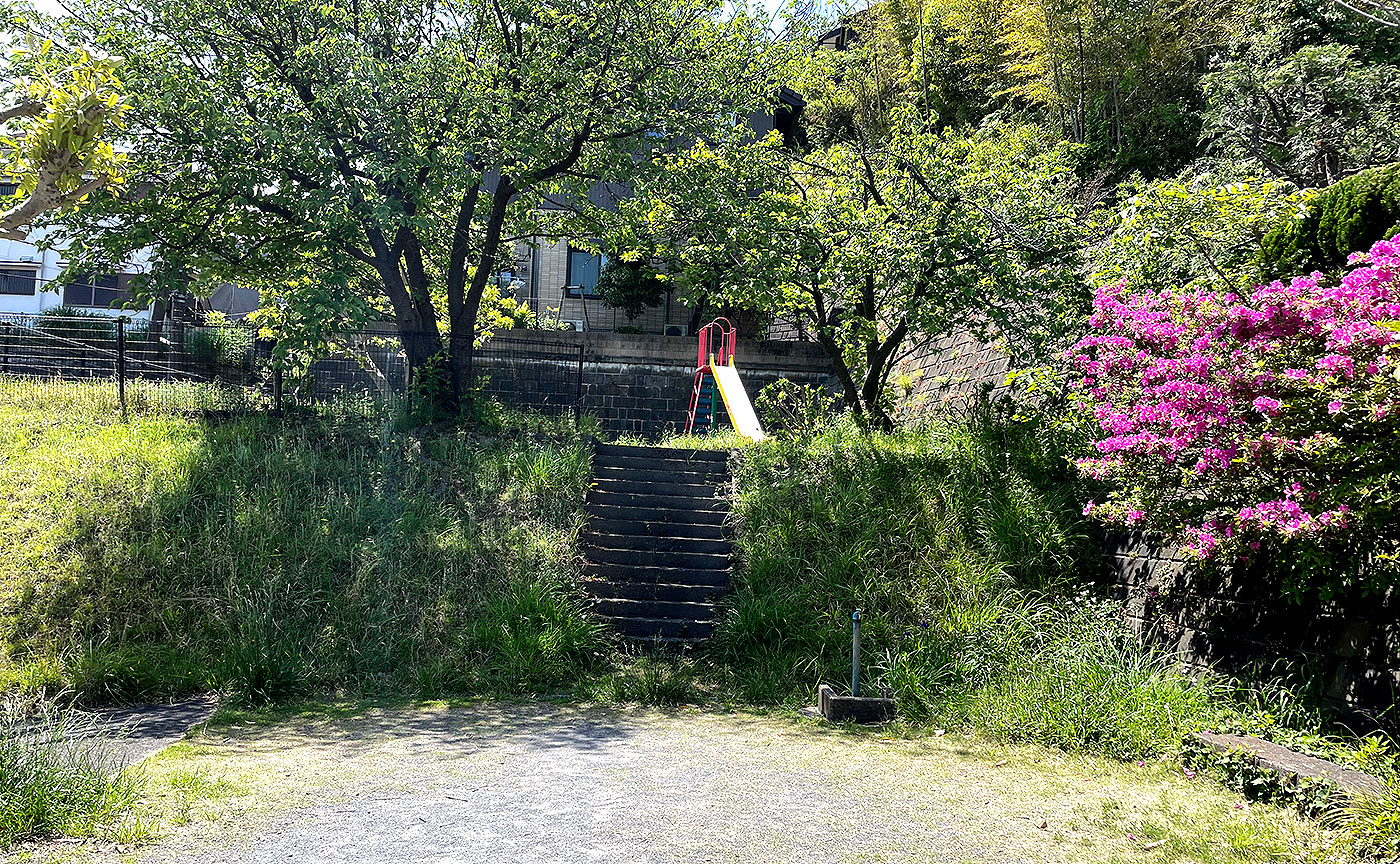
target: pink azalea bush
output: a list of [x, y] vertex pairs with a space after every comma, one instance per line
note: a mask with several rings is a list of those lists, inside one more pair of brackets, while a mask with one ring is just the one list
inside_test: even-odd
[[1084, 512], [1113, 523], [1166, 532], [1202, 558], [1248, 555], [1262, 544], [1316, 539], [1315, 549], [1336, 541], [1354, 548], [1359, 537], [1370, 543], [1368, 561], [1394, 561], [1400, 511], [1400, 336], [1392, 323], [1400, 319], [1400, 240], [1399, 236], [1351, 257], [1347, 274], [1337, 283], [1315, 273], [1237, 293], [1209, 288], [1153, 291], [1119, 282], [1097, 291], [1089, 332], [1068, 354], [1077, 401], [1101, 430], [1091, 454], [1078, 461], [1081, 470], [1116, 489], [1104, 502], [1089, 502]]

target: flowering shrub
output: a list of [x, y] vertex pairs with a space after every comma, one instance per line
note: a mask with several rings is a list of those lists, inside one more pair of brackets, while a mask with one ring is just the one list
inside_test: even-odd
[[[1400, 236], [1350, 257], [1350, 271], [1335, 285], [1316, 274], [1260, 286], [1245, 294], [1203, 287], [1182, 291], [1145, 291], [1121, 282], [1098, 290], [1089, 332], [1069, 353], [1079, 403], [1106, 434], [1094, 442], [1095, 452], [1077, 462], [1083, 471], [1116, 487], [1105, 502], [1089, 502], [1084, 512], [1118, 524], [1165, 532], [1201, 558], [1247, 557], [1264, 544], [1291, 544], [1324, 569], [1341, 564], [1335, 550], [1359, 552], [1368, 569], [1395, 572], [1400, 496], [1400, 337], [1392, 323], [1400, 317]], [[1332, 581], [1351, 577], [1332, 571]]]

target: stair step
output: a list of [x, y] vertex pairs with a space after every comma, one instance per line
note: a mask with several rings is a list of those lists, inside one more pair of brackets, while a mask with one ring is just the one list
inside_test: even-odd
[[[624, 506], [608, 503], [590, 501], [587, 505], [587, 512], [590, 517], [612, 521], [634, 521], [688, 526], [695, 525], [722, 527], [728, 515], [726, 510], [715, 510], [662, 508], [647, 506]], [[694, 534], [688, 529], [672, 528], [670, 536], [705, 536], [700, 534]]]
[[687, 568], [672, 568], [589, 562], [583, 565], [584, 576], [616, 582], [706, 586], [727, 586], [730, 573], [726, 570], [699, 570]]
[[620, 564], [638, 566], [701, 570], [730, 570], [730, 560], [727, 555], [709, 554], [697, 554], [682, 552], [662, 552], [627, 549], [614, 549], [592, 548], [586, 550], [585, 554], [588, 560], [600, 564]]
[[617, 533], [607, 533], [593, 530], [595, 526], [590, 525], [581, 538], [580, 544], [589, 549], [625, 551], [687, 553], [702, 555], [718, 555], [728, 558], [732, 549], [732, 543], [724, 539], [706, 539], [690, 537], [661, 537], [649, 534]]
[[695, 602], [712, 602], [723, 596], [725, 589], [721, 586], [708, 586], [661, 583], [623, 582], [611, 582], [603, 580], [586, 582], [585, 588], [588, 594], [594, 597], [603, 598]]
[[702, 486], [712, 489], [717, 489], [730, 480], [727, 472], [686, 471], [674, 472], [665, 468], [648, 467], [644, 468], [620, 467], [594, 464], [594, 477], [597, 482], [616, 481], [663, 484], [667, 483], [685, 486]]
[[657, 460], [671, 460], [710, 464], [717, 463], [724, 466], [728, 462], [729, 454], [727, 450], [700, 450], [641, 445], [624, 445], [600, 443], [595, 445], [595, 455], [607, 457], [638, 458]]
[[662, 618], [635, 618], [600, 616], [625, 637], [644, 640], [659, 639], [666, 641], [686, 641], [706, 639], [712, 634], [715, 624], [709, 621], [691, 621]]
[[721, 497], [716, 483], [691, 483], [682, 481], [645, 479], [630, 476], [624, 479], [610, 475], [596, 478], [594, 488], [603, 491], [630, 494], [653, 495], [669, 495], [681, 497], [705, 499], [715, 499]]
[[715, 497], [713, 491], [704, 497], [678, 495], [650, 494], [614, 491], [610, 488], [594, 488], [587, 494], [587, 503], [592, 504], [633, 507], [645, 507], [668, 510], [706, 512], [727, 512], [729, 508], [728, 500]]
[[[690, 540], [723, 541], [726, 537], [725, 526], [721, 524], [684, 524], [661, 520], [626, 517], [616, 518], [603, 513], [594, 515], [588, 522], [587, 529], [592, 536], [605, 535], [613, 536], [652, 537], [667, 540]], [[620, 508], [604, 508], [612, 510]]]
[[660, 460], [641, 457], [612, 457], [605, 459], [595, 457], [593, 464], [596, 476], [608, 472], [624, 472], [655, 473], [675, 482], [703, 483], [729, 480], [730, 474], [727, 464], [678, 460]]
[[643, 619], [674, 619], [686, 621], [711, 621], [714, 612], [713, 605], [705, 602], [670, 601], [650, 599], [599, 598], [594, 601], [594, 607], [597, 613], [612, 618]]

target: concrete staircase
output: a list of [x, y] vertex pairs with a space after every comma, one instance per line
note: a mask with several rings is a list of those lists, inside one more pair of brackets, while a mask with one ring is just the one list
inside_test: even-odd
[[595, 601], [597, 612], [627, 638], [683, 642], [707, 639], [714, 628], [714, 602], [724, 591], [729, 581], [730, 543], [724, 531], [729, 502], [720, 496], [719, 485], [728, 479], [728, 452], [603, 444], [596, 445], [593, 462], [595, 482], [587, 497], [588, 525], [580, 541], [586, 558], [585, 588]]

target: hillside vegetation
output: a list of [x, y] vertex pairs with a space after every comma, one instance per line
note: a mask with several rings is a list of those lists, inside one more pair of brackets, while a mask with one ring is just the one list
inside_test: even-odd
[[209, 421], [177, 411], [150, 412], [120, 423], [106, 386], [8, 384], [0, 393], [0, 579], [0, 682], [26, 692], [69, 690], [88, 702], [133, 701], [186, 691], [220, 690], [251, 703], [337, 690], [485, 691], [573, 680], [601, 640], [572, 586], [573, 544], [589, 470], [588, 450], [578, 434], [535, 421], [496, 424], [492, 435], [455, 430], [409, 436], [351, 402], [285, 420], [256, 415]]

